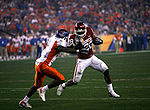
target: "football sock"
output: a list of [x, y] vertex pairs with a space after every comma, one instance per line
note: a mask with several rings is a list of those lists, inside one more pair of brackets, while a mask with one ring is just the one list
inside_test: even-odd
[[111, 84], [111, 78], [110, 80], [109, 70], [107, 69], [104, 73], [104, 78], [107, 84]]
[[34, 86], [31, 88], [30, 87], [29, 93], [28, 91], [27, 97], [30, 97], [37, 91], [38, 87]]
[[113, 90], [112, 82], [111, 84], [107, 84], [108, 90], [109, 92]]
[[77, 85], [77, 82], [73, 82], [73, 80], [72, 79], [68, 80], [65, 84], [65, 86], [68, 86]]
[[66, 88], [66, 84], [64, 82], [62, 85], [63, 88]]
[[24, 100], [25, 103], [27, 103], [30, 98], [26, 96], [25, 96], [23, 100]]
[[53, 80], [48, 86], [49, 89], [60, 85], [61, 84], [65, 82], [64, 80]]
[[48, 86], [49, 85], [47, 85], [43, 87], [42, 90], [43, 91], [47, 91], [49, 89]]

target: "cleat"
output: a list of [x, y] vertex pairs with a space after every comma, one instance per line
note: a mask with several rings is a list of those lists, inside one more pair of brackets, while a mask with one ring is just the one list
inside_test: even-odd
[[45, 96], [46, 91], [44, 91], [43, 92], [42, 87], [36, 90], [38, 91], [38, 92], [41, 99], [41, 100], [45, 102], [46, 101]]
[[118, 94], [113, 91], [115, 90], [113, 90], [109, 92], [109, 96], [111, 97], [118, 98], [121, 96], [119, 95]]
[[62, 93], [64, 89], [61, 84], [60, 84], [57, 90], [57, 95], [60, 96], [61, 96]]
[[24, 100], [21, 100], [19, 103], [20, 108], [21, 107], [28, 108], [32, 108], [32, 107], [28, 102], [24, 102]]

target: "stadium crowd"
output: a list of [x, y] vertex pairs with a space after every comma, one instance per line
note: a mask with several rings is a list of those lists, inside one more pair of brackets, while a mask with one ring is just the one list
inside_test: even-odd
[[[0, 39], [0, 43], [1, 51], [6, 50], [2, 47], [7, 47], [8, 56], [14, 55], [16, 59], [18, 55], [34, 57], [39, 57], [42, 47], [44, 49], [49, 37], [59, 28], [63, 28], [67, 30], [72, 34], [74, 30], [74, 25], [76, 22], [81, 20], [90, 26], [94, 31], [97, 35], [102, 34], [106, 35], [107, 34], [122, 34], [122, 45], [125, 51], [131, 50], [135, 50], [150, 49], [150, 0], [106, 0], [92, 0], [94, 1], [88, 0], [0, 0], [0, 29], [13, 34], [17, 36], [15, 37], [10, 36], [1, 32]], [[31, 50], [36, 49], [33, 47], [39, 47], [36, 48], [37, 54]]]

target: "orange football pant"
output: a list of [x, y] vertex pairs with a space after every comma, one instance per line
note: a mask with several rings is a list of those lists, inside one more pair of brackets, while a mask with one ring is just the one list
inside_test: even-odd
[[14, 53], [18, 53], [19, 51], [19, 47], [13, 47], [13, 49]]
[[30, 54], [31, 52], [31, 45], [27, 45], [26, 44], [25, 49], [26, 54], [29, 49]]
[[61, 80], [65, 80], [64, 76], [55, 69], [49, 66], [47, 66], [49, 65], [45, 63], [41, 63], [37, 66], [35, 63], [35, 73], [36, 71], [35, 76], [35, 81], [34, 86], [38, 87], [42, 87], [45, 77], [47, 76], [54, 79]]

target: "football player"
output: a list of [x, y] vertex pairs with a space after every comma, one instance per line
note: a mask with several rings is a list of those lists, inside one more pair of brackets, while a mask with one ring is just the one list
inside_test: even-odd
[[79, 83], [83, 75], [84, 70], [88, 67], [92, 67], [93, 69], [98, 70], [98, 71], [103, 73], [105, 81], [106, 81], [108, 88], [109, 96], [117, 98], [121, 96], [116, 93], [115, 92], [113, 88], [109, 73], [109, 70], [106, 64], [100, 59], [98, 59], [94, 54], [93, 56], [92, 44], [97, 45], [99, 45], [103, 43], [103, 40], [97, 37], [96, 36], [91, 28], [87, 26], [82, 22], [77, 22], [75, 25], [75, 33], [70, 36], [69, 41], [69, 46], [74, 48], [80, 51], [78, 53], [76, 66], [74, 71], [74, 75], [73, 79], [67, 81], [66, 83], [60, 84], [57, 90], [57, 95], [61, 95], [63, 90], [68, 86], [77, 85], [78, 81]]
[[19, 33], [16, 37], [15, 35], [15, 38], [12, 39], [13, 43], [13, 50], [15, 59], [18, 59], [19, 57], [19, 53], [20, 41], [19, 36], [20, 38]]
[[[65, 79], [64, 76], [55, 69], [51, 67], [51, 66], [56, 59], [56, 56], [61, 52], [77, 53], [76, 52], [76, 50], [71, 48], [69, 48], [68, 49], [66, 40], [69, 34], [66, 30], [62, 29], [58, 30], [55, 36], [52, 36], [48, 46], [42, 51], [41, 57], [36, 60], [35, 65], [35, 72], [36, 70], [35, 77], [35, 81], [34, 85], [30, 89], [26, 96], [25, 95], [24, 99], [19, 102], [19, 106], [27, 108], [32, 108], [32, 107], [28, 102], [28, 101], [33, 94], [38, 90], [40, 97], [43, 100], [41, 101], [45, 101], [45, 96], [46, 90], [47, 90], [54, 87], [58, 86], [63, 83], [64, 83]], [[46, 76], [47, 76], [54, 79], [51, 83], [43, 87], [42, 87], [44, 80]]]

